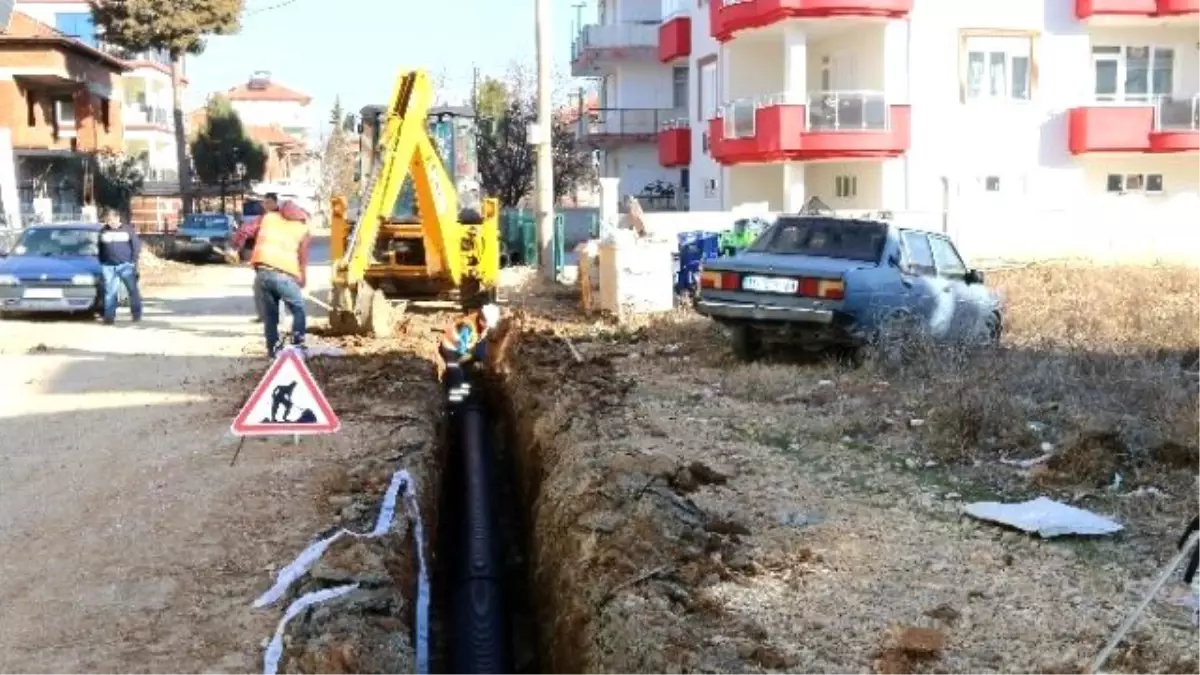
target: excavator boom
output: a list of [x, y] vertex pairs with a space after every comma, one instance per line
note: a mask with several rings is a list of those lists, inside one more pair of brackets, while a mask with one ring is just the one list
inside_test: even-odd
[[[403, 296], [454, 291], [464, 300], [493, 292], [499, 272], [498, 203], [493, 199], [483, 200], [478, 211], [460, 208], [461, 181], [457, 183], [445, 167], [445, 152], [430, 136], [429, 122], [434, 96], [432, 81], [424, 71], [412, 70], [400, 72], [391, 98], [375, 125], [374, 147], [363, 150], [373, 162], [362, 191], [363, 207], [352, 225], [348, 219], [344, 195], [333, 198], [332, 239], [335, 262], [331, 319], [335, 332], [380, 332], [388, 322], [372, 315], [384, 311], [380, 290]], [[410, 217], [394, 218], [407, 179], [411, 179], [411, 196], [415, 198], [415, 212]], [[468, 155], [475, 156], [473, 144]]]

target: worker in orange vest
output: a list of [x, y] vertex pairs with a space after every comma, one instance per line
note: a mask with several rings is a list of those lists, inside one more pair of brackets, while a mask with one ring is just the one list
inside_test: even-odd
[[[266, 213], [259, 222], [255, 233], [256, 239], [250, 261], [256, 275], [256, 284], [261, 287], [265, 301], [262, 306], [264, 334], [268, 354], [273, 360], [282, 346], [279, 335], [280, 301], [286, 306], [292, 317], [292, 344], [303, 348], [306, 334], [306, 316], [304, 294], [309, 249], [308, 214], [294, 202], [288, 201], [281, 205], [278, 211]], [[234, 249], [242, 245], [235, 234]]]

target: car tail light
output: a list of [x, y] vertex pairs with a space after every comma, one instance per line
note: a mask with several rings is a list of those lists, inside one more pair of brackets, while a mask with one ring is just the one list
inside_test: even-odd
[[738, 274], [733, 272], [723, 272], [722, 271], [702, 271], [700, 275], [700, 289], [719, 290], [739, 290], [740, 278]]
[[800, 278], [797, 291], [798, 296], [830, 300], [843, 300], [845, 291], [844, 284], [841, 280], [832, 279]]

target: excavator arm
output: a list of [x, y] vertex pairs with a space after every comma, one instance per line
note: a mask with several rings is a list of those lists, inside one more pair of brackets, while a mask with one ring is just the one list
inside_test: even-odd
[[[498, 237], [498, 204], [492, 199], [482, 200], [482, 212], [460, 212], [458, 188], [429, 132], [428, 121], [434, 97], [432, 81], [424, 71], [402, 69], [378, 127], [378, 158], [363, 190], [364, 205], [352, 226], [347, 222], [345, 198], [334, 197], [332, 209], [334, 271], [330, 318], [333, 331], [380, 334], [388, 332], [390, 304], [367, 282], [368, 274], [373, 279], [402, 279], [407, 283], [441, 283], [459, 290], [461, 295], [473, 295], [494, 287], [499, 268]], [[402, 240], [415, 241], [424, 257], [418, 264], [409, 258], [403, 263], [386, 263], [376, 260], [376, 249], [382, 231]], [[392, 211], [410, 175], [420, 224], [391, 224]]]

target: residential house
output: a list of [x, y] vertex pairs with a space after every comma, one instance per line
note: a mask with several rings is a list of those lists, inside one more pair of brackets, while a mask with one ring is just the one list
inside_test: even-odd
[[[146, 178], [144, 194], [136, 199], [132, 209], [135, 223], [160, 225], [175, 217], [181, 205], [173, 110], [173, 95], [169, 54], [161, 50], [132, 53], [104, 42], [93, 21], [88, 3], [78, 0], [16, 0], [17, 9], [54, 28], [62, 34], [126, 61], [128, 68], [122, 79], [122, 119], [124, 127], [124, 141], [121, 151], [140, 158]], [[188, 80], [181, 76], [179, 87], [186, 88]]]
[[123, 145], [121, 76], [130, 69], [123, 60], [70, 37], [20, 11], [13, 11], [0, 22], [0, 128], [9, 131], [13, 168], [0, 173], [10, 179], [0, 186], [0, 210], [9, 219], [33, 216], [35, 212], [43, 218], [70, 218], [79, 216], [83, 205], [92, 201], [92, 181], [83, 161], [88, 155], [102, 149], [119, 150]]

